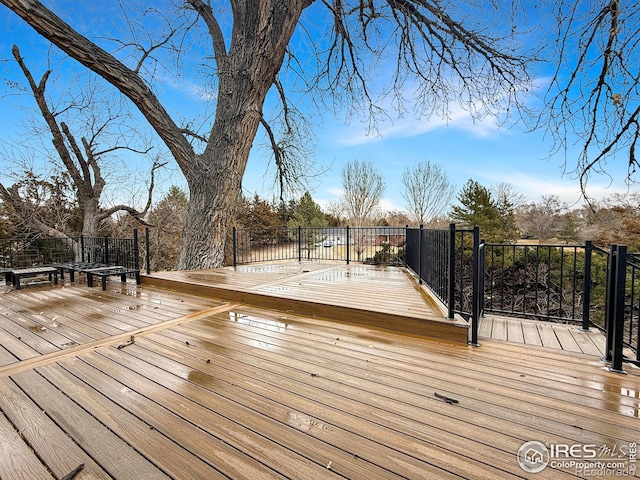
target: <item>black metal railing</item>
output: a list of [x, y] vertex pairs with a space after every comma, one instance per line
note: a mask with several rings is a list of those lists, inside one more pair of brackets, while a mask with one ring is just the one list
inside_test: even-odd
[[78, 245], [76, 240], [69, 238], [60, 238], [35, 236], [31, 237], [4, 239], [0, 239], [0, 268], [6, 269], [13, 268], [22, 268], [46, 264], [66, 262], [73, 260], [78, 249]]
[[589, 288], [584, 279], [586, 255], [584, 246], [501, 244], [485, 244], [484, 299], [484, 311], [493, 313], [571, 322], [582, 322], [583, 304], [585, 288]]
[[233, 266], [258, 262], [293, 260], [316, 260], [353, 262], [402, 265], [404, 261], [405, 227], [300, 227], [294, 228], [263, 229], [259, 231], [233, 228], [231, 244], [233, 252], [232, 259]]
[[82, 236], [71, 238], [63, 238], [40, 236], [28, 237], [16, 239], [0, 239], [0, 268], [4, 269], [45, 265], [51, 265], [78, 262], [103, 264], [109, 266], [122, 266], [132, 269], [139, 269], [140, 260], [137, 230], [133, 230], [135, 235], [131, 238], [103, 237], [90, 237]]
[[[611, 362], [611, 371], [622, 371], [622, 362], [629, 362], [640, 366], [640, 352], [638, 348], [640, 341], [640, 324], [639, 320], [640, 302], [640, 266], [637, 261], [637, 254], [627, 254], [627, 247], [622, 245], [612, 245], [607, 264], [606, 301], [604, 320], [604, 328], [606, 336], [606, 348], [605, 359]], [[625, 356], [625, 350], [631, 353], [631, 357]]]
[[628, 254], [627, 257], [625, 282], [626, 282], [625, 295], [625, 307], [624, 322], [620, 327], [623, 331], [623, 345], [635, 353], [634, 363], [640, 365], [640, 260], [636, 254]]
[[437, 297], [441, 300], [448, 310], [448, 318], [453, 318], [456, 313], [470, 322], [470, 343], [478, 345], [477, 332], [482, 306], [481, 294], [482, 290], [482, 246], [480, 242], [479, 229], [457, 229], [455, 224], [451, 224], [448, 230], [439, 230], [419, 228], [407, 228], [406, 266], [418, 276], [420, 283], [425, 283]]
[[109, 266], [122, 266], [131, 269], [139, 270], [140, 266], [140, 259], [137, 230], [134, 230], [134, 236], [131, 238], [111, 237], [107, 236], [103, 237], [79, 237], [80, 253], [76, 260], [81, 262], [101, 264]]

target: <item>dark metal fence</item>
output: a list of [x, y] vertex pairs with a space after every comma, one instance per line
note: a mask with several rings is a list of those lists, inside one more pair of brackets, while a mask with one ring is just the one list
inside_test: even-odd
[[321, 228], [299, 227], [293, 228], [266, 229], [258, 231], [234, 228], [232, 234], [233, 266], [258, 262], [292, 260], [320, 260], [385, 264], [402, 265], [404, 261], [405, 227], [341, 227]]
[[[620, 370], [621, 361], [640, 363], [640, 254], [626, 254], [626, 247], [613, 246], [610, 253], [587, 242], [583, 245], [549, 245], [487, 244], [480, 241], [479, 230], [459, 230], [452, 224], [448, 230], [407, 229], [406, 263], [448, 308], [450, 318], [457, 313], [470, 322], [470, 344], [478, 345], [477, 331], [479, 318], [486, 313], [524, 317], [567, 323], [579, 323], [585, 331], [595, 326], [607, 335], [607, 360], [611, 361], [613, 370]], [[624, 357], [622, 349], [632, 352], [635, 358]]]
[[77, 250], [77, 242], [73, 239], [46, 237], [27, 237], [16, 239], [0, 239], [0, 268], [6, 269], [15, 268], [23, 268], [45, 264], [66, 262], [71, 261], [75, 258], [75, 253]]
[[116, 265], [139, 270], [140, 264], [137, 230], [134, 230], [134, 237], [130, 238], [106, 237], [79, 237], [78, 242], [80, 246], [79, 252], [79, 256], [76, 257], [76, 261], [91, 263], [97, 263], [112, 266]]
[[77, 262], [98, 263], [110, 266], [122, 266], [132, 269], [139, 269], [140, 264], [137, 231], [135, 229], [133, 238], [97, 237], [87, 237], [83, 236], [72, 238], [39, 237], [14, 239], [0, 239], [0, 268], [6, 269]]
[[585, 287], [584, 277], [585, 269], [585, 246], [498, 244], [485, 244], [485, 279], [484, 308], [486, 312], [572, 322], [581, 322]]
[[[604, 328], [607, 340], [606, 353], [606, 360], [611, 362], [611, 369], [615, 371], [622, 371], [622, 362], [630, 362], [640, 365], [640, 351], [638, 347], [640, 343], [640, 324], [639, 320], [640, 304], [640, 267], [637, 254], [627, 254], [627, 246], [617, 245], [612, 245], [608, 258], [607, 268], [606, 296], [604, 322]], [[625, 357], [625, 349], [631, 352], [634, 358]]]
[[439, 230], [419, 228], [407, 228], [406, 266], [416, 273], [420, 283], [424, 282], [448, 309], [448, 318], [453, 318], [455, 314], [460, 314], [471, 323], [471, 344], [477, 344], [477, 329], [482, 306], [481, 295], [482, 287], [481, 262], [481, 245], [479, 239], [479, 229], [458, 229], [451, 223], [449, 230]]
[[640, 365], [640, 260], [636, 254], [628, 254], [627, 258], [625, 298], [626, 299], [625, 308], [624, 323], [619, 328], [623, 330], [623, 340], [624, 346], [635, 352], [635, 363]]

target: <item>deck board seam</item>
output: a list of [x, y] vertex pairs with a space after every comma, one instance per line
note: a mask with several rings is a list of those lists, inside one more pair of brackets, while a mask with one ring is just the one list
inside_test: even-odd
[[68, 349], [53, 352], [0, 367], [0, 378], [6, 377], [65, 359], [69, 357], [76, 356], [86, 352], [95, 350], [103, 346], [123, 341], [128, 339], [137, 335], [143, 335], [174, 326], [178, 324], [192, 321], [207, 316], [213, 315], [217, 313], [233, 309], [238, 304], [227, 304], [214, 308], [205, 310], [169, 320], [156, 324], [143, 327], [111, 336], [88, 343], [75, 346]]

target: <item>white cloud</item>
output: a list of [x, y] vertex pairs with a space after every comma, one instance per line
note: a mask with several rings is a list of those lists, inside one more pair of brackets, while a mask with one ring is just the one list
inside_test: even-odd
[[380, 207], [383, 212], [399, 211], [404, 209], [400, 206], [393, 200], [388, 198], [382, 198], [380, 202]]
[[[566, 176], [559, 178], [553, 178], [549, 175], [539, 175], [509, 170], [489, 172], [478, 172], [472, 178], [478, 178], [483, 185], [489, 187], [502, 182], [510, 184], [517, 191], [525, 195], [528, 201], [535, 202], [539, 200], [544, 196], [556, 196], [562, 201], [567, 203], [571, 206], [578, 206], [584, 202], [578, 179]], [[595, 182], [587, 184], [587, 193], [590, 198], [599, 200], [617, 193], [624, 194], [627, 190], [626, 186], [610, 183], [600, 183]]]
[[473, 119], [467, 110], [457, 107], [452, 111], [447, 119], [433, 116], [429, 119], [419, 119], [406, 117], [400, 117], [384, 121], [379, 124], [377, 132], [368, 132], [363, 125], [348, 125], [340, 127], [340, 133], [333, 140], [337, 146], [356, 146], [398, 138], [406, 138], [421, 135], [443, 127], [462, 130], [479, 137], [485, 137], [496, 133], [500, 130], [495, 117], [487, 117], [481, 120]]

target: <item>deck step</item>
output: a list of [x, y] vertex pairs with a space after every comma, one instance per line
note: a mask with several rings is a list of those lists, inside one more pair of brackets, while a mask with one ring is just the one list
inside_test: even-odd
[[309, 267], [303, 266], [297, 272], [283, 273], [279, 276], [255, 274], [260, 270], [242, 272], [228, 268], [192, 271], [163, 272], [142, 276], [142, 284], [212, 298], [309, 316], [331, 319], [338, 322], [365, 326], [375, 329], [406, 333], [456, 343], [467, 344], [468, 324], [462, 320], [446, 318], [423, 298], [424, 293], [417, 290], [411, 279], [399, 268], [394, 271], [359, 265], [350, 270], [346, 265], [323, 267], [313, 264]]

